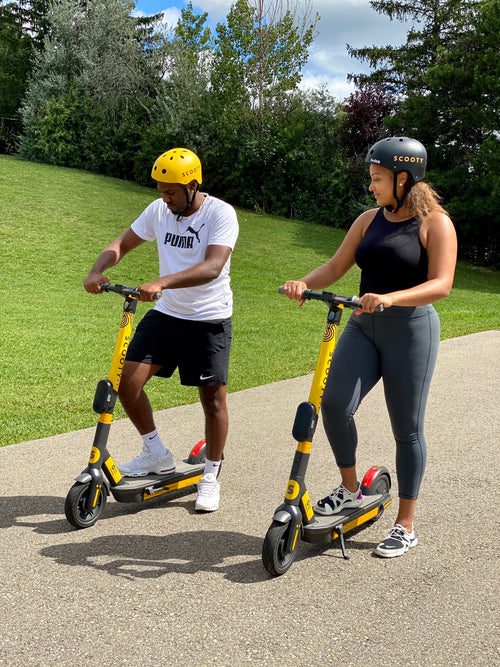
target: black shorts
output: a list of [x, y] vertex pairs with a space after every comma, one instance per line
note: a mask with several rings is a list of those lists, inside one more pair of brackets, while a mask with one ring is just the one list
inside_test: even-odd
[[157, 365], [162, 367], [155, 375], [163, 377], [170, 377], [178, 367], [181, 384], [189, 386], [205, 386], [221, 384], [227, 384], [232, 328], [231, 319], [204, 321], [194, 321], [176, 318], [152, 309], [143, 318], [138, 326], [127, 351], [126, 360]]

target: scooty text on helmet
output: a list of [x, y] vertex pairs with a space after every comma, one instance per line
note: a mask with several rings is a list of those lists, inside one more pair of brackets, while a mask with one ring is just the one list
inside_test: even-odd
[[396, 161], [401, 162], [419, 163], [423, 163], [424, 159], [420, 157], [408, 156], [399, 155], [395, 155], [394, 157], [393, 155], [393, 161], [396, 162]]

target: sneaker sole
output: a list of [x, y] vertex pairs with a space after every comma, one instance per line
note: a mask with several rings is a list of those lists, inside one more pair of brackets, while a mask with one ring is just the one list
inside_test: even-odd
[[378, 556], [384, 558], [392, 558], [397, 557], [403, 555], [413, 548], [418, 545], [418, 541], [416, 538], [407, 548], [403, 548], [398, 550], [388, 551], [378, 550], [378, 546], [373, 553]]
[[219, 505], [215, 506], [217, 507], [209, 508], [196, 506], [196, 503], [195, 506], [195, 511], [197, 512], [204, 513], [208, 513], [216, 511], [219, 509]]
[[362, 500], [360, 501], [355, 501], [347, 503], [343, 505], [335, 511], [327, 510], [324, 508], [317, 506], [314, 507], [313, 510], [315, 513], [323, 516], [333, 516], [341, 513], [345, 509], [354, 509], [360, 507], [362, 504]]
[[126, 472], [120, 469], [121, 474], [126, 477], [131, 477], [135, 478], [140, 477], [144, 477], [151, 474], [162, 475], [167, 475], [175, 473], [176, 467], [170, 469], [164, 470], [154, 470], [143, 472], [134, 473], [132, 472]]

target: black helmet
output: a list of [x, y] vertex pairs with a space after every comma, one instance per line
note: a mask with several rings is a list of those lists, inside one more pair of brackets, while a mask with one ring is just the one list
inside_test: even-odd
[[424, 178], [427, 161], [427, 155], [425, 147], [418, 141], [412, 138], [406, 137], [390, 137], [377, 142], [369, 149], [365, 159], [365, 163], [381, 165], [396, 173], [403, 171], [408, 171], [416, 183]]

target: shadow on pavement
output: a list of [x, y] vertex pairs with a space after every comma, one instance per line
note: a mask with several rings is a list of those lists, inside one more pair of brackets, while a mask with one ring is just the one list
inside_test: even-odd
[[108, 574], [133, 580], [158, 578], [170, 574], [181, 574], [192, 575], [201, 572], [218, 572], [225, 578], [238, 583], [256, 583], [267, 579], [268, 575], [264, 570], [260, 559], [262, 539], [257, 537], [229, 531], [197, 531], [165, 536], [137, 535], [115, 535], [96, 538], [89, 542], [49, 546], [41, 550], [41, 556], [54, 559], [59, 564], [88, 567]]
[[[264, 570], [261, 560], [263, 538], [230, 531], [189, 531], [166, 536], [138, 535], [115, 535], [95, 538], [90, 542], [56, 545], [41, 549], [41, 555], [64, 565], [89, 567], [107, 574], [132, 580], [139, 579], [155, 579], [171, 574], [193, 575], [202, 572], [219, 572], [224, 578], [237, 583], [247, 584], [256, 583], [269, 579], [269, 575]], [[296, 557], [297, 562], [320, 556], [343, 560], [340, 549], [336, 543], [333, 547], [301, 544]], [[372, 550], [377, 543], [347, 541], [347, 550]]]
[[[0, 500], [0, 529], [8, 528], [12, 526], [24, 526], [33, 528], [37, 533], [46, 534], [56, 534], [76, 531], [69, 524], [64, 515], [64, 508], [65, 498], [54, 496], [14, 496], [10, 497], [2, 496]], [[98, 521], [129, 514], [136, 514], [145, 510], [152, 510], [164, 506], [184, 508], [189, 514], [194, 514], [194, 499], [193, 490], [190, 486], [188, 489], [176, 492], [164, 498], [160, 497], [146, 503], [128, 503], [108, 502], [104, 512]], [[174, 502], [190, 495], [193, 495], [193, 502]], [[52, 520], [43, 519], [48, 515], [58, 515], [58, 519]]]

